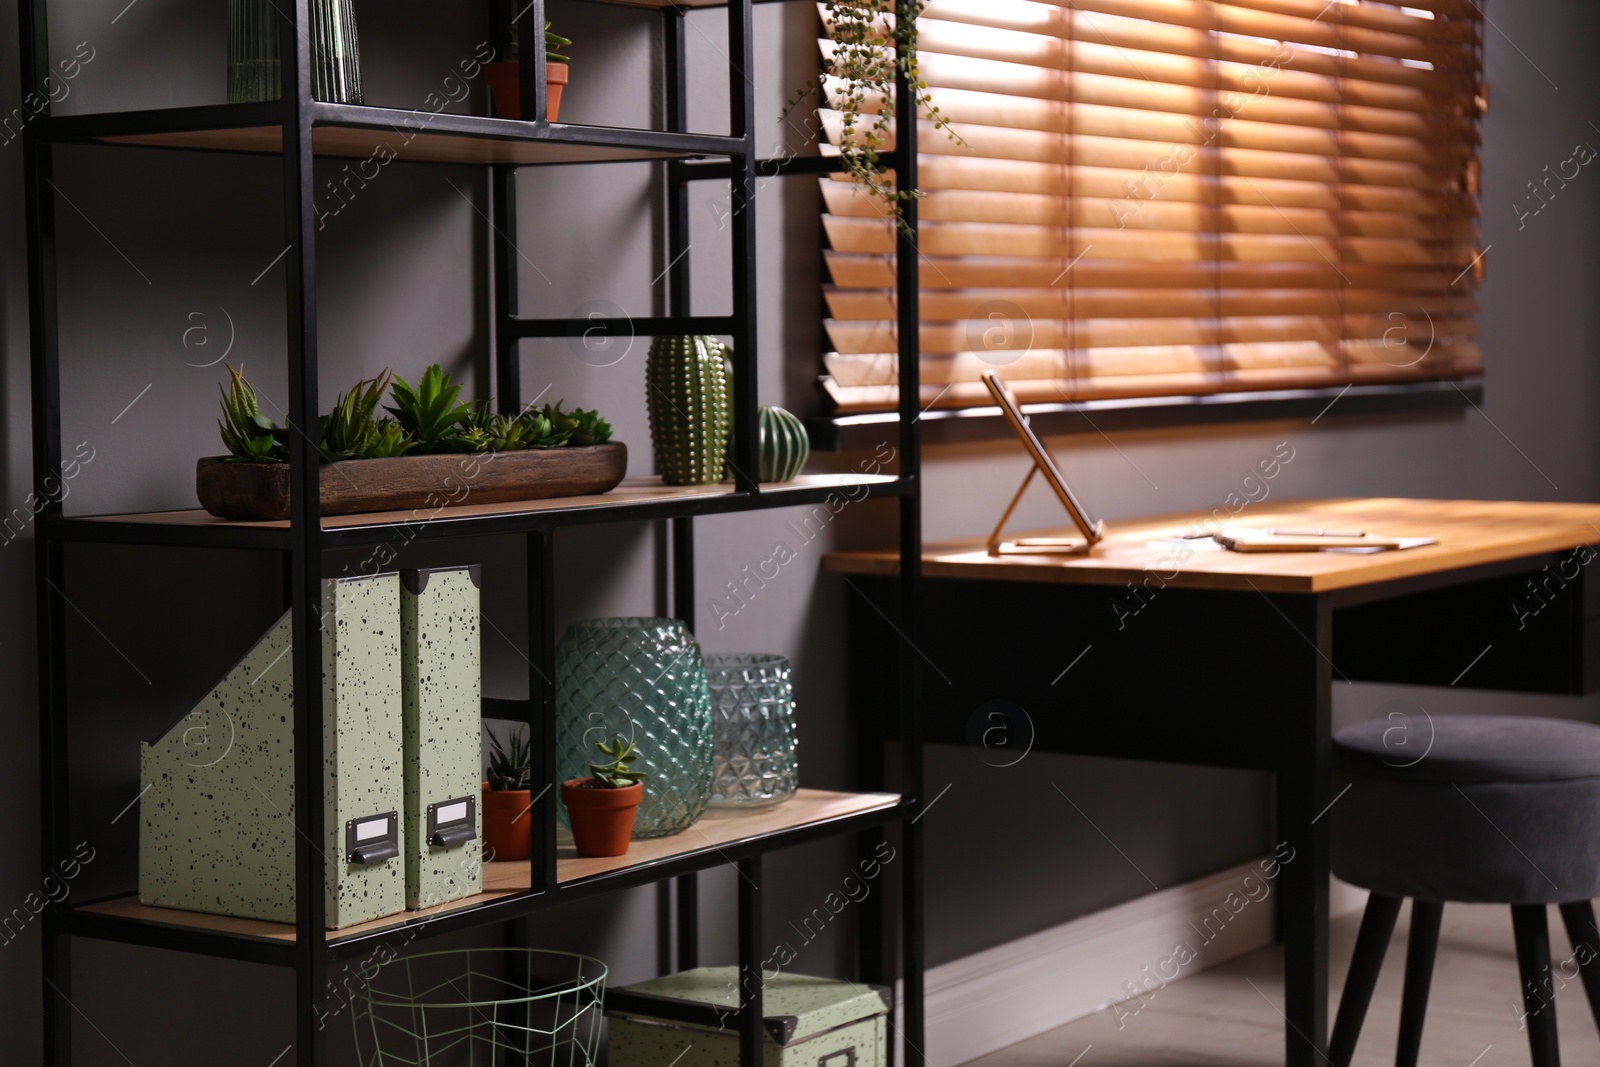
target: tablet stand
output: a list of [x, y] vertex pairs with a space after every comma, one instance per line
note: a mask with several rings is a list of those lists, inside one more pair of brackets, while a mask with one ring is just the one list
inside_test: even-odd
[[[1104, 534], [1104, 523], [1089, 519], [1067, 486], [1045, 445], [1034, 433], [1009, 390], [991, 369], [982, 373], [983, 381], [1014, 432], [1022, 442], [1032, 461], [1027, 475], [987, 541], [987, 551], [990, 556], [1049, 554], [1087, 555]], [[1003, 538], [1004, 529], [1034, 477], [1040, 470], [1080, 532], [1081, 538], [1021, 538], [1008, 540]]]
[[1004, 539], [1002, 535], [1007, 523], [1040, 468], [1035, 464], [1029, 467], [1028, 473], [988, 539], [987, 551], [990, 556], [1013, 554], [1059, 554], [1088, 555], [1093, 546], [1103, 536], [1104, 522], [1096, 522], [1092, 529], [1092, 534], [1077, 538], [1059, 538], [1047, 537]]

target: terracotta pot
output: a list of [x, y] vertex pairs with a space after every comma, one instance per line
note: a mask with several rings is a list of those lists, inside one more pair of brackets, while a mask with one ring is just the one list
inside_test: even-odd
[[505, 861], [527, 860], [531, 854], [531, 790], [494, 790], [485, 786], [483, 790], [482, 818], [486, 855], [484, 860]]
[[[520, 61], [504, 61], [485, 64], [485, 78], [490, 88], [498, 117], [514, 119], [521, 119]], [[560, 62], [546, 62], [547, 109], [549, 122], [558, 122], [563, 89], [569, 80], [569, 64]]]
[[619, 789], [594, 786], [592, 778], [574, 778], [563, 783], [561, 791], [562, 799], [568, 811], [575, 843], [579, 855], [593, 857], [612, 857], [626, 854], [631, 838], [636, 811], [642, 799], [643, 787], [641, 782]]

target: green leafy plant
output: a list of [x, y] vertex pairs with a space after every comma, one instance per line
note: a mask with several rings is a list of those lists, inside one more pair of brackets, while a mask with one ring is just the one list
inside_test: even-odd
[[519, 727], [512, 730], [509, 736], [509, 748], [504, 746], [493, 732], [489, 733], [491, 751], [489, 765], [485, 771], [492, 790], [500, 791], [531, 789], [531, 744], [525, 729]]
[[[437, 364], [428, 367], [414, 388], [387, 368], [375, 378], [364, 379], [338, 398], [331, 411], [319, 419], [319, 449], [323, 463], [444, 452], [506, 452], [599, 444], [611, 440], [612, 426], [595, 411], [564, 410], [562, 402], [529, 407], [515, 415], [494, 413], [488, 401], [460, 402], [460, 389]], [[229, 367], [230, 385], [221, 388], [223, 416], [218, 425], [230, 459], [243, 462], [285, 462], [288, 458], [288, 430], [261, 414], [259, 397], [240, 369]], [[378, 408], [387, 390], [394, 405], [386, 408], [395, 418], [377, 418]]]
[[[545, 20], [544, 25], [545, 48], [547, 60], [559, 62], [570, 62], [569, 57], [561, 53], [563, 49], [572, 45], [573, 41], [551, 31], [551, 21]], [[511, 40], [512, 58], [520, 57], [520, 19], [511, 23]]]
[[373, 457], [382, 433], [374, 415], [383, 395], [390, 388], [393, 372], [386, 369], [380, 376], [360, 381], [347, 393], [339, 397], [330, 413], [320, 419], [321, 456], [324, 462]]
[[565, 444], [565, 438], [555, 432], [550, 420], [537, 408], [529, 406], [515, 418], [520, 428], [520, 447], [531, 449], [545, 449], [558, 447]]
[[415, 388], [398, 376], [394, 377], [390, 392], [396, 406], [386, 408], [396, 419], [402, 428], [415, 439], [418, 451], [425, 452], [448, 451], [452, 446], [451, 438], [460, 435], [459, 427], [474, 416], [474, 408], [457, 402], [461, 386], [453, 385], [438, 363], [427, 368]]
[[530, 437], [530, 424], [518, 416], [501, 414], [494, 417], [488, 425], [489, 445], [492, 450], [498, 452], [523, 450], [534, 446]]
[[363, 458], [393, 458], [405, 455], [416, 447], [416, 443], [398, 422], [392, 419], [383, 419], [376, 423], [376, 431], [369, 450]]
[[584, 447], [603, 443], [610, 440], [612, 429], [608, 422], [600, 416], [597, 410], [586, 411], [580, 408], [567, 412], [562, 410], [563, 401], [558, 401], [553, 405], [546, 404], [543, 415], [551, 424], [553, 432], [564, 435], [564, 442], [573, 446]]
[[281, 462], [287, 460], [287, 430], [262, 414], [257, 393], [254, 388], [244, 376], [242, 364], [238, 368], [228, 365], [230, 384], [225, 390], [221, 385], [223, 417], [218, 423], [222, 439], [232, 459], [247, 462]]
[[595, 744], [601, 754], [609, 758], [610, 762], [590, 764], [592, 780], [597, 787], [615, 789], [626, 788], [640, 782], [648, 776], [645, 772], [631, 770], [628, 766], [639, 758], [633, 742], [626, 742], [619, 736], [614, 736], [610, 743], [600, 741]]
[[840, 155], [847, 175], [869, 196], [882, 202], [898, 228], [909, 237], [903, 205], [926, 194], [919, 189], [899, 189], [882, 160], [893, 136], [896, 113], [896, 74], [902, 71], [914, 97], [912, 129], [907, 131], [906, 144], [915, 145], [914, 121], [918, 115], [924, 115], [955, 144], [967, 145], [932, 99], [920, 74], [917, 55], [918, 22], [929, 0], [824, 0], [825, 16], [834, 48], [826, 63], [826, 74], [841, 83], [837, 101], [828, 101], [825, 79], [813, 79], [789, 100], [783, 114], [784, 118], [817, 92], [824, 91], [824, 103], [834, 103], [842, 116]]
[[563, 49], [572, 45], [573, 41], [551, 31], [551, 21], [546, 20], [544, 24], [545, 47], [547, 59], [559, 62], [570, 62], [569, 57], [561, 53]]

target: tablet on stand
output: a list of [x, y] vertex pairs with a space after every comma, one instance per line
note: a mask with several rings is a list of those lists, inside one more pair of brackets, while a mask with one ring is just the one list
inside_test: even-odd
[[[1086, 554], [1104, 537], [1104, 523], [1090, 518], [1065, 481], [1045, 445], [1032, 431], [1014, 396], [993, 370], [982, 372], [983, 381], [1013, 430], [1029, 453], [1033, 461], [1027, 475], [988, 539], [987, 550], [989, 555]], [[1078, 538], [1027, 538], [1007, 539], [1003, 537], [1004, 528], [1033, 479], [1041, 472], [1082, 536]]]

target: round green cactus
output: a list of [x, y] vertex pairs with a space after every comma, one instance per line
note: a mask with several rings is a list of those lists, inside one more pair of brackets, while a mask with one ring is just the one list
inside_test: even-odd
[[809, 455], [810, 445], [807, 429], [799, 418], [781, 407], [764, 406], [759, 409], [759, 442], [760, 478], [762, 482], [789, 482], [799, 475]]
[[732, 423], [732, 372], [727, 349], [712, 336], [661, 336], [652, 343], [646, 367], [648, 411], [657, 470], [666, 485], [693, 485], [717, 483], [722, 477]]

